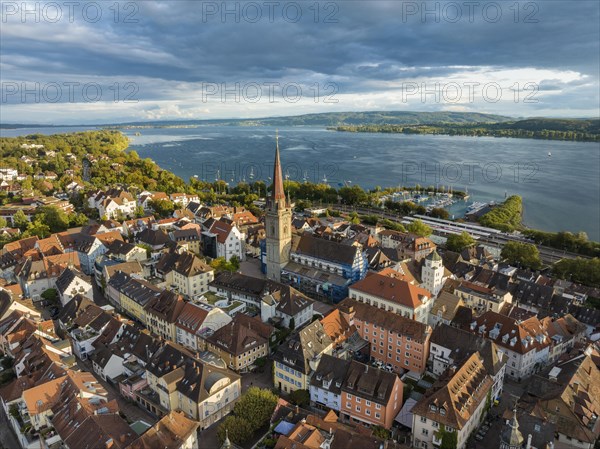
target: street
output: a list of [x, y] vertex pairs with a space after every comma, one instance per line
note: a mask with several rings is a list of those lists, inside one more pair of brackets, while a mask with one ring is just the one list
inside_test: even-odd
[[20, 448], [19, 443], [6, 416], [2, 407], [0, 407], [0, 449], [16, 449]]

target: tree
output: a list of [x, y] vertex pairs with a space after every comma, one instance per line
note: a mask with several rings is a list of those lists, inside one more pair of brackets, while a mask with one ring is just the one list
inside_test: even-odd
[[143, 206], [139, 205], [141, 206], [137, 206], [135, 210], [135, 214], [136, 218], [140, 218], [144, 217], [145, 213]]
[[36, 236], [41, 239], [48, 237], [51, 233], [50, 231], [50, 227], [46, 224], [38, 219], [33, 222], [29, 223], [27, 230], [23, 233], [23, 237]]
[[227, 435], [231, 442], [237, 445], [242, 445], [252, 438], [254, 431], [249, 423], [246, 419], [236, 416], [227, 416], [223, 422], [219, 426], [217, 430], [217, 437], [221, 445]]
[[563, 279], [567, 279], [593, 287], [600, 287], [600, 258], [586, 259], [579, 258], [575, 259], [562, 259], [555, 264], [553, 268], [553, 272], [555, 276]]
[[509, 263], [532, 269], [539, 269], [542, 265], [538, 249], [535, 245], [528, 243], [514, 242], [512, 241], [505, 244], [501, 252], [501, 257]]
[[51, 288], [46, 290], [40, 295], [42, 299], [46, 300], [44, 301], [55, 302], [58, 298], [58, 292], [55, 288]]
[[425, 224], [420, 220], [414, 220], [413, 222], [406, 226], [407, 231], [420, 237], [426, 237], [432, 234], [432, 228]]
[[304, 407], [310, 405], [310, 394], [308, 390], [303, 389], [299, 389], [294, 391], [290, 394], [290, 401], [294, 404], [300, 407]]
[[83, 226], [87, 225], [89, 220], [88, 218], [85, 214], [81, 213], [75, 213], [69, 215], [69, 223], [70, 227], [76, 227]]
[[261, 389], [257, 387], [250, 387], [247, 391], [235, 405], [234, 410], [235, 416], [247, 420], [250, 424], [253, 431], [259, 429], [269, 421], [279, 398], [271, 391], [267, 389]]
[[51, 232], [61, 232], [69, 228], [69, 217], [64, 210], [58, 208], [54, 206], [43, 206], [37, 210], [35, 215], [36, 219], [44, 223], [49, 227]]
[[240, 261], [238, 257], [239, 256], [234, 255], [232, 257], [231, 255], [229, 262], [233, 272], [238, 271], [240, 267]]
[[473, 246], [476, 242], [465, 230], [460, 234], [453, 234], [448, 237], [446, 243], [446, 248], [451, 251], [457, 252], [461, 252], [466, 248]]
[[4, 228], [7, 227], [7, 221], [4, 217], [0, 217], [0, 228]]
[[384, 440], [387, 440], [391, 438], [391, 434], [390, 431], [380, 426], [376, 426], [371, 430], [373, 430], [373, 434], [374, 436]]
[[155, 213], [161, 217], [165, 218], [171, 216], [174, 210], [174, 204], [170, 201], [163, 199], [156, 200], [149, 200], [149, 206]]
[[432, 217], [447, 220], [450, 216], [449, 212], [446, 209], [442, 208], [434, 208], [430, 211], [429, 215]]
[[23, 231], [27, 228], [30, 222], [29, 221], [26, 216], [22, 210], [19, 210], [14, 214], [12, 219], [13, 225], [14, 226], [20, 229]]

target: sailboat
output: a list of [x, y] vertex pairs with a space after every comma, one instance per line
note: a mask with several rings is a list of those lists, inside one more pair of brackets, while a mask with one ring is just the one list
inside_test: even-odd
[[249, 179], [253, 179], [254, 177], [254, 173], [253, 168], [252, 166], [249, 174]]
[[304, 171], [303, 174], [303, 181], [306, 183], [308, 179], [308, 176], [307, 171]]
[[552, 156], [551, 152], [548, 152], [548, 157], [551, 157]]

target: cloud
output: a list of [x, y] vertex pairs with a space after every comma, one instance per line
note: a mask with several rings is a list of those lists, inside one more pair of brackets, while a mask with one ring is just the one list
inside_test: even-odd
[[[471, 13], [466, 2], [396, 2], [392, 1], [305, 3], [281, 2], [271, 13], [262, 2], [259, 20], [252, 20], [251, 2], [229, 2], [225, 11], [223, 2], [119, 2], [118, 18], [109, 3], [100, 3], [103, 17], [96, 22], [84, 19], [82, 11], [76, 9], [71, 23], [65, 16], [58, 22], [28, 20], [31, 16], [2, 15], [0, 64], [2, 82], [81, 83], [95, 82], [105, 86], [136, 83], [138, 104], [111, 104], [106, 97], [91, 105], [79, 94], [78, 109], [52, 103], [33, 105], [14, 95], [2, 99], [2, 121], [47, 121], [49, 116], [72, 121], [110, 121], [122, 116], [129, 119], [172, 118], [210, 118], [277, 115], [356, 109], [442, 110], [446, 108], [463, 108], [521, 116], [539, 112], [540, 104], [509, 101], [489, 102], [402, 101], [403, 86], [409, 83], [499, 83], [506, 95], [522, 91], [523, 83], [538, 83], [540, 100], [553, 115], [597, 115], [600, 42], [600, 3], [586, 0], [577, 2], [479, 2]], [[202, 90], [209, 83], [227, 86], [278, 83], [277, 94], [285, 84], [300, 85], [304, 93], [301, 102], [202, 102]], [[325, 103], [320, 96], [331, 85], [337, 86], [336, 103]], [[317, 102], [307, 93], [319, 89]], [[295, 5], [301, 8], [300, 18], [293, 16]]]

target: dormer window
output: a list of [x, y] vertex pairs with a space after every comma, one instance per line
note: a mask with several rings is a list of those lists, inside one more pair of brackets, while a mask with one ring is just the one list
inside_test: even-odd
[[433, 412], [437, 412], [437, 408], [434, 404], [430, 404], [430, 410]]

